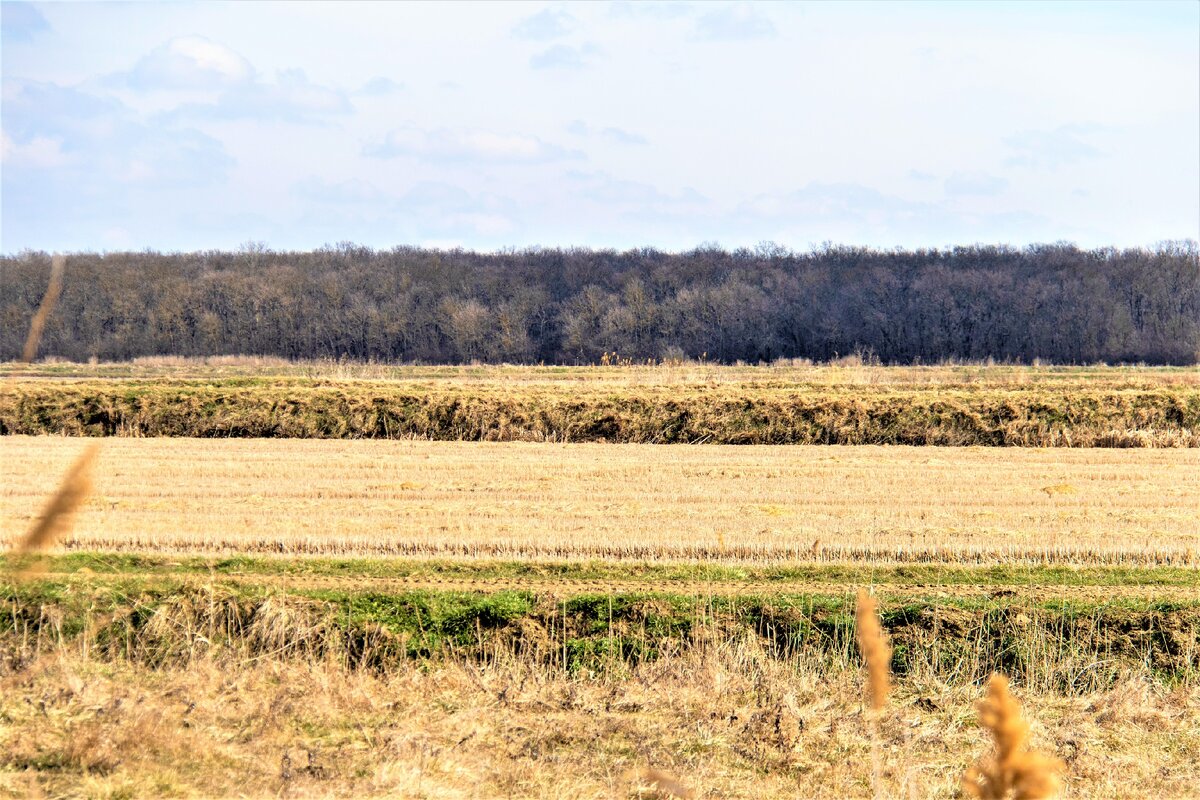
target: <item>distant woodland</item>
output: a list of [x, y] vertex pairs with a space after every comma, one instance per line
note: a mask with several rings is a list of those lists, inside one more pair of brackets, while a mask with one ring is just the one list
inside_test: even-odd
[[[496, 362], [594, 364], [612, 353], [637, 361], [672, 359], [759, 362], [788, 358], [828, 360], [856, 352], [885, 363], [926, 363], [950, 360], [1194, 363], [1200, 358], [1200, 248], [1191, 241], [1144, 249], [1081, 249], [1063, 244], [1011, 248], [987, 246], [887, 251], [831, 246], [798, 253], [768, 244], [732, 252], [709, 246], [678, 254], [652, 250], [535, 249], [487, 254], [402, 247], [379, 251], [346, 243], [309, 252], [276, 252], [254, 244], [235, 252], [70, 254], [61, 298], [44, 331], [40, 353], [75, 360], [122, 360], [140, 356], [245, 354], [426, 363]], [[47, 253], [27, 252], [0, 258], [0, 359], [17, 358], [32, 316], [47, 286], [51, 260]]]

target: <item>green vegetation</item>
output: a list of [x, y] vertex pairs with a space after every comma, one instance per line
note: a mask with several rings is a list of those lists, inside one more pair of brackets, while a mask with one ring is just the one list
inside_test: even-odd
[[[1193, 593], [1170, 599], [1162, 594], [1162, 586], [1195, 586], [1195, 571], [1032, 568], [841, 567], [716, 570], [704, 567], [621, 567], [614, 565], [449, 564], [436, 562], [167, 558], [76, 554], [48, 559], [41, 574], [1, 585], [0, 639], [13, 652], [76, 643], [91, 652], [155, 663], [176, 661], [221, 647], [245, 655], [268, 653], [342, 659], [351, 665], [386, 670], [402, 661], [445, 657], [491, 660], [504, 651], [578, 671], [618, 669], [714, 642], [751, 638], [779, 658], [801, 657], [843, 665], [855, 660], [852, 586], [870, 582], [878, 585], [883, 623], [895, 646], [892, 669], [897, 674], [980, 680], [997, 669], [1026, 684], [1072, 693], [1110, 686], [1121, 676], [1143, 668], [1167, 683], [1194, 681], [1200, 672], [1200, 598]], [[1071, 586], [1108, 586], [1115, 583], [1142, 585], [1137, 593], [1069, 592]], [[389, 584], [387, 579], [417, 575], [428, 581], [407, 586]], [[723, 591], [723, 584], [704, 581], [745, 582], [745, 593]], [[487, 585], [486, 578], [523, 578], [505, 585]], [[1019, 598], [1005, 585], [1025, 589]]]
[[[946, 564], [805, 564], [790, 566], [766, 566], [707, 564], [658, 564], [610, 561], [564, 562], [366, 558], [279, 557], [242, 555], [229, 557], [93, 552], [74, 552], [44, 558], [47, 570], [57, 576], [111, 576], [128, 575], [225, 577], [230, 576], [286, 577], [296, 580], [334, 578], [381, 580], [405, 578], [459, 581], [506, 579], [523, 581], [533, 588], [540, 583], [589, 582], [642, 582], [648, 586], [745, 584], [749, 585], [828, 584], [832, 586], [868, 584], [877, 586], [976, 587], [983, 591], [993, 587], [1112, 587], [1123, 586], [1195, 588], [1200, 594], [1200, 573], [1195, 567], [1142, 567], [1047, 565], [1042, 566], [1010, 565], [973, 566]], [[0, 570], [14, 558], [0, 554]]]

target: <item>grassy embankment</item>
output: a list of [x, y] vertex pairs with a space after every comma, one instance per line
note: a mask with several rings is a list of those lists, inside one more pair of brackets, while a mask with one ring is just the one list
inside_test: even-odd
[[846, 587], [873, 584], [882, 601], [883, 625], [894, 641], [893, 673], [963, 685], [1000, 670], [1026, 686], [1069, 693], [1108, 688], [1122, 675], [1137, 673], [1176, 683], [1195, 683], [1200, 670], [1200, 588], [1191, 569], [1074, 569], [1047, 567], [952, 568], [939, 566], [730, 568], [710, 565], [676, 566], [357, 560], [122, 556], [114, 554], [73, 554], [40, 561], [33, 576], [4, 586], [3, 636], [11, 649], [26, 650], [78, 640], [86, 650], [156, 663], [223, 646], [251, 655], [264, 652], [385, 669], [405, 660], [450, 655], [488, 660], [502, 651], [571, 671], [617, 669], [715, 641], [750, 639], [780, 659], [797, 659], [835, 671], [853, 662], [853, 601]]
[[153, 361], [126, 365], [8, 365], [1, 371], [16, 377], [0, 398], [0, 433], [157, 436], [333, 438], [414, 438], [444, 440], [754, 444], [873, 444], [1108, 447], [1194, 447], [1200, 445], [1200, 377], [1186, 369], [991, 367], [721, 367], [702, 365], [614, 368], [568, 367], [391, 367], [279, 364], [271, 361], [259, 372], [252, 366]]
[[[175, 557], [77, 553], [2, 566], [37, 570], [3, 585], [0, 791], [98, 796], [190, 796], [671, 797], [662, 786], [725, 796], [956, 797], [964, 768], [987, 751], [973, 708], [982, 678], [997, 668], [1012, 676], [1035, 723], [1034, 744], [1066, 759], [1068, 797], [1185, 797], [1200, 777], [1200, 606], [1194, 570], [1037, 567], [860, 566], [747, 567], [420, 561]], [[871, 583], [880, 597], [883, 629], [891, 636], [896, 694], [876, 721], [865, 713], [855, 644], [853, 586]]]

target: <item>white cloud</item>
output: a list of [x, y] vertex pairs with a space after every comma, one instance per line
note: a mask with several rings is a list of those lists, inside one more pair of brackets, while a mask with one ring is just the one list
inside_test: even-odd
[[232, 163], [220, 142], [189, 127], [170, 131], [146, 123], [132, 110], [118, 101], [52, 83], [5, 79], [3, 93], [6, 162], [12, 165], [53, 170], [57, 180], [83, 188], [104, 186], [106, 182], [162, 186], [205, 185], [221, 178]]
[[357, 93], [361, 95], [378, 97], [396, 93], [404, 89], [404, 84], [393, 80], [385, 76], [376, 76], [364, 83]]
[[610, 16], [617, 18], [648, 18], [658, 20], [675, 19], [693, 14], [695, 6], [690, 3], [674, 0], [661, 1], [657, 0], [616, 0], [609, 4]]
[[1098, 157], [1103, 153], [1082, 137], [1100, 130], [1098, 126], [1084, 124], [1063, 125], [1053, 130], [1026, 130], [1005, 138], [1004, 142], [1014, 154], [1005, 163], [1015, 166], [1054, 168]]
[[566, 176], [577, 186], [576, 192], [582, 197], [603, 205], [618, 207], [622, 210], [650, 211], [663, 212], [682, 209], [703, 210], [708, 203], [707, 199], [693, 189], [687, 188], [677, 194], [669, 194], [647, 183], [616, 178], [605, 172], [591, 172], [569, 171]]
[[971, 172], [955, 172], [944, 181], [944, 187], [947, 194], [957, 195], [995, 196], [1003, 192], [1008, 187], [1008, 181], [1000, 177], [977, 171]]
[[745, 3], [742, 3], [708, 12], [697, 19], [695, 29], [696, 38], [711, 41], [731, 41], [761, 39], [774, 36], [777, 32], [774, 23], [755, 6]]
[[330, 181], [311, 176], [292, 186], [292, 193], [306, 207], [305, 218], [320, 226], [342, 226], [347, 230], [388, 228], [411, 239], [435, 234], [440, 237], [494, 237], [512, 232], [516, 227], [517, 204], [509, 198], [489, 193], [474, 194], [459, 186], [438, 181], [420, 181], [399, 194], [390, 193], [365, 180]]
[[0, 131], [0, 161], [9, 166], [28, 167], [39, 169], [52, 169], [68, 164], [69, 157], [62, 151], [62, 139], [38, 136], [25, 143], [14, 142], [5, 131]]
[[600, 48], [593, 43], [587, 43], [578, 47], [562, 44], [555, 45], [545, 50], [535, 54], [530, 59], [530, 67], [538, 70], [555, 69], [578, 70], [590, 65], [594, 56], [600, 54]]
[[572, 15], [564, 11], [555, 9], [544, 9], [539, 12], [520, 21], [513, 29], [513, 35], [519, 38], [541, 41], [551, 40], [569, 34], [574, 26], [576, 21]]
[[7, 0], [0, 4], [0, 35], [5, 42], [25, 42], [32, 41], [35, 36], [49, 31], [50, 27], [45, 18], [31, 3], [12, 0]]
[[430, 161], [451, 162], [521, 163], [530, 164], [583, 158], [583, 154], [576, 150], [568, 150], [530, 135], [500, 133], [484, 130], [454, 130], [446, 129], [426, 130], [411, 125], [390, 131], [381, 141], [365, 146], [363, 155], [379, 158], [407, 156]]
[[280, 72], [275, 83], [257, 82], [247, 83], [232, 87], [222, 92], [214, 103], [197, 103], [184, 105], [163, 116], [165, 120], [173, 122], [184, 120], [272, 120], [299, 123], [318, 122], [327, 117], [352, 113], [353, 108], [347, 93], [343, 90], [311, 82], [303, 70], [293, 69]]
[[639, 134], [615, 127], [596, 128], [580, 120], [573, 120], [567, 127], [567, 131], [574, 135], [588, 137], [600, 137], [620, 144], [633, 145], [643, 145], [648, 144], [647, 140]]
[[172, 39], [141, 58], [130, 71], [116, 77], [132, 88], [142, 90], [211, 89], [244, 83], [254, 79], [254, 69], [246, 59], [226, 46], [200, 36], [186, 36]]

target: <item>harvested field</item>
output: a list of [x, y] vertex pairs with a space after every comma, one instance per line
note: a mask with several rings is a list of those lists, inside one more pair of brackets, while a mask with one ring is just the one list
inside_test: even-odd
[[37, 365], [25, 370], [10, 364], [3, 371], [14, 377], [0, 399], [0, 433], [135, 436], [428, 439], [433, 440], [747, 444], [865, 444], [1093, 447], [1195, 447], [1200, 445], [1200, 374], [1182, 369], [967, 367], [718, 367], [703, 365], [615, 368], [567, 367], [483, 367], [445, 368], [267, 364], [259, 374], [242, 364], [149, 362], [121, 365]]
[[[861, 447], [748, 447], [350, 441], [143, 439], [117, 438], [104, 443], [96, 471], [96, 487], [65, 547], [133, 551], [439, 556], [547, 559], [709, 560], [727, 563], [872, 561], [1057, 562], [1081, 564], [1195, 564], [1200, 541], [1200, 453], [1191, 449], [1120, 450]], [[84, 443], [68, 437], [0, 437], [3, 541], [10, 542], [24, 530]]]

